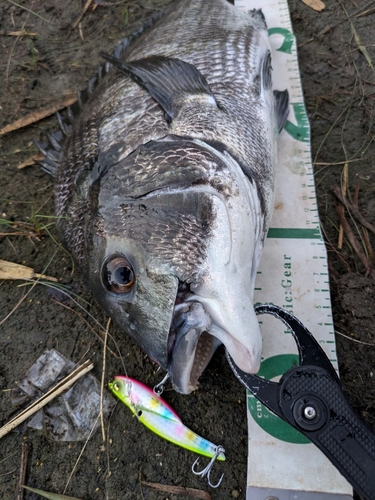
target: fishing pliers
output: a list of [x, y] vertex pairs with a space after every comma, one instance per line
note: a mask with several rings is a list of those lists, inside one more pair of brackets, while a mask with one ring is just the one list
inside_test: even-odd
[[351, 407], [342, 391], [339, 379], [333, 366], [315, 338], [297, 318], [281, 308], [272, 304], [263, 304], [255, 307], [256, 314], [270, 314], [284, 322], [291, 331], [298, 347], [300, 364], [288, 370], [281, 378], [279, 382], [270, 381], [255, 375], [245, 373], [237, 367], [227, 351], [226, 355], [230, 365], [238, 380], [260, 401], [270, 410], [298, 430], [320, 449], [359, 494], [367, 500], [375, 500], [375, 436]]

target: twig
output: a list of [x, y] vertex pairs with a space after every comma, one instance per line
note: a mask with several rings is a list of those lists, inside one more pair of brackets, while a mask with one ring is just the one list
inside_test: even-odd
[[16, 468], [12, 470], [2, 474], [0, 474], [0, 477], [4, 477], [14, 473], [17, 469], [17, 466]]
[[375, 12], [375, 8], [371, 9], [369, 9], [363, 12], [356, 15], [355, 17], [360, 17], [365, 16], [371, 14]]
[[0, 236], [25, 236], [29, 238], [35, 238], [40, 241], [39, 237], [43, 234], [43, 229], [36, 227], [35, 222], [34, 224], [21, 221], [9, 221], [5, 219], [0, 219], [0, 227], [4, 226], [12, 229], [12, 231], [6, 232], [1, 231]]
[[359, 50], [361, 51], [371, 69], [375, 69], [373, 67], [372, 60], [366, 48], [363, 44], [357, 32], [353, 23], [350, 19], [351, 16], [349, 16], [347, 11], [342, 1], [343, 0], [339, 0], [341, 6], [346, 16], [350, 26], [353, 35]]
[[0, 464], [8, 460], [15, 455], [18, 454], [18, 450], [16, 451], [2, 459], [1, 461], [0, 459]]
[[369, 261], [358, 241], [349, 224], [346, 218], [345, 219], [345, 214], [342, 213], [340, 208], [336, 204], [336, 207], [340, 223], [343, 227], [343, 229], [348, 239], [359, 258], [364, 266], [366, 270], [366, 274], [370, 276], [375, 280], [375, 269], [371, 268]]
[[[77, 311], [64, 304], [58, 300], [52, 298], [53, 301], [63, 307], [73, 312], [79, 316], [86, 324], [97, 337], [100, 342], [104, 343], [103, 339], [98, 333], [82, 315]], [[92, 317], [92, 315], [81, 306], [73, 299], [68, 295], [70, 294], [66, 294], [74, 303], [80, 307], [88, 314]], [[116, 353], [111, 349], [111, 348], [107, 346], [108, 351], [115, 357], [119, 359], [121, 357]], [[100, 327], [104, 330], [102, 326], [98, 323]], [[112, 340], [114, 339], [111, 336]], [[94, 319], [96, 322], [95, 318]]]
[[75, 497], [67, 496], [53, 493], [44, 491], [36, 488], [32, 488], [28, 486], [24, 485], [23, 484], [23, 488], [37, 494], [38, 495], [48, 499], [49, 500], [81, 500]]
[[44, 156], [40, 153], [37, 154], [32, 156], [27, 159], [23, 162], [18, 165], [17, 167], [18, 169], [22, 169], [28, 166], [34, 165], [37, 162], [43, 160]]
[[82, 24], [81, 21], [78, 25], [79, 33], [79, 35], [82, 41], [84, 41], [84, 38], [82, 28]]
[[358, 181], [355, 187], [355, 190], [352, 203], [354, 207], [358, 210], [358, 203], [360, 187], [360, 181]]
[[342, 204], [351, 210], [353, 214], [361, 224], [375, 234], [375, 226], [367, 221], [364, 217], [360, 212], [358, 208], [351, 203], [347, 198], [342, 196], [340, 188], [338, 186], [334, 186], [333, 188], [332, 186], [332, 191]]
[[298, 50], [299, 49], [304, 46], [308, 44], [309, 43], [313, 42], [316, 39], [313, 37], [309, 39], [308, 39], [305, 41], [297, 45]]
[[31, 404], [28, 408], [12, 419], [0, 429], [0, 438], [1, 438], [11, 431], [28, 418], [38, 411], [52, 400], [70, 387], [80, 378], [90, 371], [94, 366], [90, 360], [88, 360], [78, 367], [44, 395]]
[[[0, 322], [0, 326], [6, 322], [7, 320], [17, 309], [27, 297], [31, 292], [37, 284], [45, 284], [38, 278], [37, 280], [33, 281], [34, 280], [29, 280], [32, 284], [31, 288], [23, 295], [16, 305]], [[54, 258], [56, 254], [58, 249], [57, 248], [47, 263], [43, 270], [44, 271], [47, 269]], [[52, 286], [49, 284], [48, 282], [48, 286]]]
[[38, 17], [46, 22], [50, 24], [54, 24], [52, 22], [43, 17], [37, 13], [31, 10], [24, 6], [17, 3], [12, 0], [6, 0], [10, 3], [20, 8], [25, 10], [30, 13]]
[[344, 267], [346, 268], [347, 272], [351, 272], [350, 266], [349, 266], [341, 252], [338, 251], [332, 243], [326, 231], [325, 230], [323, 224], [321, 227], [328, 247], [327, 249], [329, 253], [330, 250], [334, 252], [336, 255], [341, 261]]
[[143, 500], [145, 500], [143, 493], [142, 485], [141, 474], [141, 469], [139, 472], [139, 481], [140, 491], [142, 499]]
[[92, 2], [92, 0], [87, 0], [86, 3], [77, 19], [73, 24], [67, 36], [67, 38], [69, 37], [71, 33], [78, 25], [81, 21], [84, 15], [90, 6]]
[[85, 444], [84, 444], [80, 453], [72, 470], [71, 474], [70, 474], [64, 489], [63, 494], [65, 494], [71, 479], [78, 465], [80, 459], [93, 433], [99, 418], [99, 413], [92, 427], [89, 435], [86, 440]]
[[10, 32], [0, 31], [0, 35], [3, 36], [15, 36], [19, 37], [26, 36], [34, 37], [39, 36], [38, 33], [32, 32], [27, 32], [26, 30], [22, 30], [20, 31], [12, 31]]
[[357, 159], [353, 159], [345, 161], [333, 162], [313, 162], [314, 166], [332, 166], [343, 165], [354, 162], [362, 161], [365, 159], [363, 158], [359, 158]]
[[370, 241], [367, 230], [362, 225], [361, 227], [361, 232], [364, 244], [365, 244], [371, 262], [374, 263], [375, 254]]
[[[367, 230], [362, 224], [360, 228], [362, 237], [362, 240], [365, 246], [370, 259], [371, 265], [372, 267], [375, 262], [375, 256], [374, 251], [371, 244]], [[358, 205], [359, 194], [360, 188], [360, 181], [358, 181], [355, 187], [355, 191], [352, 202], [353, 206], [356, 210], [359, 210]]]
[[372, 60], [365, 46], [362, 42], [355, 28], [353, 22], [349, 21], [352, 33], [357, 44], [358, 48], [362, 53], [371, 69], [374, 69], [373, 65]]
[[0, 279], [15, 280], [21, 279], [24, 280], [29, 280], [34, 278], [38, 278], [47, 280], [55, 282], [59, 282], [57, 278], [38, 273], [35, 273], [33, 269], [26, 266], [17, 264], [12, 262], [6, 261], [0, 259]]
[[375, 345], [374, 343], [370, 343], [364, 342], [348, 336], [336, 330], [335, 329], [335, 334], [337, 334], [345, 338], [354, 342], [360, 343], [361, 344], [370, 346], [374, 347]]
[[30, 447], [29, 443], [22, 443], [21, 461], [20, 468], [20, 473], [18, 485], [18, 489], [17, 496], [16, 500], [23, 500], [24, 496], [23, 484], [25, 483], [28, 455]]
[[211, 500], [211, 496], [208, 492], [201, 490], [190, 488], [181, 487], [156, 483], [142, 481], [142, 484], [155, 489], [161, 491], [172, 494], [188, 496], [188, 497], [200, 500]]
[[[112, 473], [110, 469], [110, 457], [109, 448], [107, 445], [106, 449], [107, 461], [107, 470], [105, 476], [104, 475], [105, 483], [111, 477]], [[110, 414], [108, 418], [107, 428], [107, 432], [106, 435], [109, 436], [110, 434], [110, 426], [112, 417], [114, 414], [114, 409]], [[108, 500], [108, 495], [106, 490], [106, 499]], [[117, 401], [115, 404], [116, 407], [117, 403]]]
[[111, 318], [109, 318], [107, 324], [105, 332], [103, 352], [103, 363], [101, 383], [100, 398], [100, 414], [102, 434], [103, 444], [106, 440], [106, 436], [104, 424], [103, 403], [103, 397], [104, 385], [106, 366], [106, 351], [108, 335], [109, 327], [111, 322]]
[[0, 326], [2, 326], [7, 320], [17, 309], [22, 303], [26, 298], [32, 290], [36, 284], [35, 282], [28, 292], [24, 293], [17, 303], [13, 308], [0, 322]]
[[[348, 170], [348, 163], [345, 163], [343, 171], [343, 180], [341, 188], [341, 192], [343, 197], [347, 196], [346, 195], [347, 188]], [[343, 227], [341, 223], [340, 224], [339, 232], [338, 245], [338, 249], [341, 250], [343, 245]], [[345, 211], [345, 207], [346, 206], [342, 205], [337, 208], [337, 209], [341, 211], [343, 216]]]
[[[6, 73], [5, 77], [6, 87], [8, 90], [9, 79], [9, 75], [11, 58], [12, 58], [15, 47], [17, 43], [20, 38], [20, 35], [18, 35], [11, 49], [7, 63]], [[26, 18], [21, 28], [21, 31], [23, 31], [26, 24], [28, 20], [29, 14], [27, 14]], [[11, 0], [7, 0], [9, 1]]]
[[77, 101], [76, 95], [58, 101], [48, 108], [43, 109], [32, 113], [6, 126], [0, 130], [0, 136], [27, 126], [38, 121], [54, 114], [55, 112], [65, 108], [73, 104]]
[[0, 237], [15, 236], [25, 236], [29, 238], [34, 238], [40, 241], [40, 240], [35, 234], [31, 235], [25, 232], [19, 231], [15, 231], [13, 232], [0, 232]]

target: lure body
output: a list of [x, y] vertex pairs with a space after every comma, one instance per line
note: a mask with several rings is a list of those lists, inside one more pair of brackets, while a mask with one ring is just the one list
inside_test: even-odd
[[[173, 443], [196, 453], [212, 458], [215, 454], [217, 450], [217, 446], [193, 432], [183, 424], [180, 418], [176, 413], [162, 398], [157, 395], [149, 388], [140, 382], [125, 376], [116, 376], [113, 381], [108, 384], [110, 389], [115, 396], [119, 399], [137, 416], [138, 420], [152, 431], [161, 437]], [[225, 457], [224, 453], [219, 453], [217, 460], [224, 461]]]

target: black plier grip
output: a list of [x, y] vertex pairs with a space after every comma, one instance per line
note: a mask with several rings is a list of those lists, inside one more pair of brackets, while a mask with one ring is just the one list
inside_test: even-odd
[[234, 373], [240, 382], [271, 411], [296, 428], [321, 450], [360, 495], [369, 500], [375, 500], [375, 436], [358, 415], [352, 409], [342, 391], [339, 379], [330, 361], [313, 336], [297, 318], [281, 308], [272, 304], [265, 304], [254, 307], [257, 314], [270, 314], [281, 320], [289, 327], [298, 346], [300, 365], [292, 368], [285, 373], [277, 383], [246, 373], [239, 369], [227, 351], [227, 358]]

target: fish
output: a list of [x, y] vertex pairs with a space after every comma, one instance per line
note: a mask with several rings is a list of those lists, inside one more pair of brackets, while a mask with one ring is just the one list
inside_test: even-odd
[[238, 367], [246, 373], [256, 373], [260, 365], [262, 338], [253, 306], [255, 278], [272, 212], [278, 136], [288, 116], [289, 99], [287, 90], [273, 89], [271, 52], [265, 18], [261, 9], [243, 13], [224, 0], [177, 0], [161, 18], [151, 20], [145, 28], [122, 42], [112, 55], [102, 53], [106, 63], [90, 82], [87, 91], [78, 94], [78, 108], [69, 108], [65, 117], [58, 115], [61, 131], [48, 137], [48, 145], [39, 145], [44, 157], [42, 169], [54, 176], [57, 229], [64, 246], [69, 250], [97, 300], [108, 315], [169, 375], [174, 390], [186, 395], [197, 389], [199, 379], [219, 345], [223, 344]]
[[156, 394], [148, 387], [142, 383], [129, 377], [118, 375], [107, 385], [114, 395], [128, 407], [141, 423], [159, 436], [177, 445], [201, 455], [222, 461], [226, 460], [223, 448], [217, 446], [194, 432], [184, 425], [177, 414], [160, 396]]

